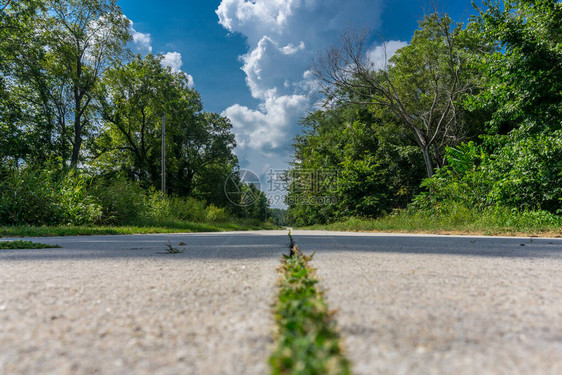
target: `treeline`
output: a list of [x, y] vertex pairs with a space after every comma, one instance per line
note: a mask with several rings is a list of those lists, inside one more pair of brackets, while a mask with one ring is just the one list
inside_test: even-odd
[[[164, 66], [162, 56], [150, 54], [146, 56], [134, 55], [127, 47], [131, 40], [130, 23], [114, 0], [0, 0], [0, 224], [129, 223], [140, 218], [173, 217], [188, 220], [217, 219], [226, 220], [231, 216], [266, 220], [268, 206], [264, 194], [257, 191], [258, 198], [249, 203], [243, 201], [244, 196], [228, 198], [225, 192], [225, 181], [236, 185], [238, 162], [233, 152], [235, 140], [229, 120], [217, 114], [205, 111], [199, 93], [190, 87], [187, 75]], [[156, 194], [161, 184], [162, 125], [165, 117], [167, 199]]]
[[562, 3], [555, 0], [517, 1], [485, 3], [466, 25], [454, 22], [446, 15], [433, 14], [424, 18], [409, 44], [396, 52], [385, 67], [376, 66], [370, 57], [367, 35], [349, 33], [343, 36], [342, 45], [328, 50], [316, 59], [313, 69], [326, 94], [326, 108], [310, 114], [302, 120], [303, 132], [295, 141], [295, 160], [289, 197], [289, 220], [299, 225], [330, 222], [347, 217], [377, 217], [397, 209], [404, 209], [434, 215], [445, 215], [461, 206], [470, 210], [506, 212], [540, 211], [547, 215], [562, 215], [562, 13]]

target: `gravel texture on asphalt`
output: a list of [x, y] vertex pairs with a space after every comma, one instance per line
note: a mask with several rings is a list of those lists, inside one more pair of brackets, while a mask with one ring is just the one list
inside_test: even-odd
[[[285, 242], [258, 235], [239, 237], [232, 233], [201, 235], [161, 235], [31, 239], [35, 241], [60, 244], [64, 249], [0, 251], [0, 374], [262, 374], [268, 372], [267, 359], [272, 346], [271, 337], [273, 322], [270, 309], [275, 297], [276, 267]], [[165, 255], [168, 239], [174, 247], [185, 250], [183, 254]]]
[[321, 239], [296, 232], [295, 239], [302, 249], [317, 250], [312, 266], [318, 269], [320, 283], [326, 288], [328, 305], [338, 310], [336, 315], [348, 356], [354, 362], [354, 374], [562, 374], [562, 240], [459, 237], [442, 238], [427, 236], [369, 236], [351, 237], [341, 234], [329, 234]]

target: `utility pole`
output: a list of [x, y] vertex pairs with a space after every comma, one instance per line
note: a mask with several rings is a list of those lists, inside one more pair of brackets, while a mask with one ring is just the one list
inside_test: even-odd
[[162, 149], [161, 162], [162, 166], [161, 185], [162, 195], [166, 195], [166, 138], [165, 117], [165, 113], [162, 119]]

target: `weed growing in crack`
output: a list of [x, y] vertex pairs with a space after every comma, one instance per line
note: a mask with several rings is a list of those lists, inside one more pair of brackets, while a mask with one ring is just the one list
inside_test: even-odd
[[168, 254], [176, 254], [183, 253], [184, 251], [183, 249], [181, 250], [177, 248], [173, 247], [170, 241], [168, 241], [166, 245], [166, 250]]
[[333, 315], [323, 297], [323, 293], [317, 288], [317, 282], [315, 270], [308, 265], [313, 257], [304, 255], [297, 247], [289, 231], [291, 255], [283, 254], [279, 271], [282, 275], [279, 282], [279, 297], [274, 309], [274, 313], [277, 326], [277, 346], [269, 360], [273, 375], [297, 374], [324, 375], [343, 375], [350, 374], [350, 364], [343, 354]]

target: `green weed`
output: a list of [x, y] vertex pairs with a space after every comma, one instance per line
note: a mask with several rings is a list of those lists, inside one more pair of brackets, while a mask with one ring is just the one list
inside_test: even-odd
[[279, 296], [274, 309], [277, 326], [277, 346], [269, 360], [273, 375], [289, 374], [310, 375], [335, 375], [350, 374], [350, 364], [343, 354], [333, 315], [329, 310], [322, 293], [317, 287], [317, 281], [314, 269], [309, 266], [309, 261], [313, 258], [303, 254], [295, 245], [291, 250], [292, 256], [283, 254], [282, 264], [279, 270], [281, 274]]
[[52, 245], [27, 241], [15, 240], [17, 241], [0, 241], [0, 249], [35, 249], [56, 248], [62, 248], [58, 245]]

